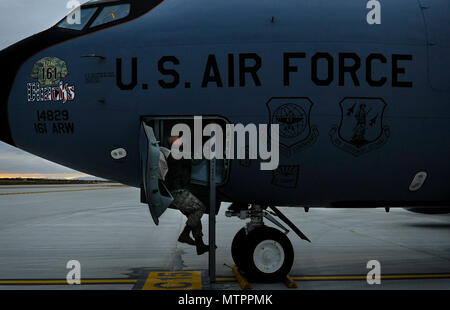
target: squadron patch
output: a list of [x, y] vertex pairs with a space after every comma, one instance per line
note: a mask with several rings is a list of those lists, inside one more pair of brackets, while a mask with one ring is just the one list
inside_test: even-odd
[[302, 150], [314, 144], [316, 141], [319, 134], [317, 127], [310, 124], [310, 116], [313, 103], [309, 98], [303, 97], [284, 98], [282, 97], [273, 97], [266, 103], [269, 110], [269, 124], [279, 124], [279, 140], [280, 152], [287, 156], [291, 156], [292, 153]]
[[387, 105], [382, 98], [365, 98], [349, 97], [343, 99], [339, 104], [341, 111], [341, 121], [339, 125], [333, 126], [329, 133], [332, 143], [337, 147], [355, 156], [359, 156], [363, 154], [382, 147], [387, 141], [390, 135], [390, 131], [389, 127], [383, 125], [384, 112]]
[[30, 77], [37, 80], [37, 82], [27, 83], [28, 102], [55, 101], [53, 102], [61, 101], [65, 103], [74, 99], [75, 95], [75, 86], [68, 83], [64, 83], [62, 80], [68, 76], [69, 72], [66, 63], [62, 60], [56, 57], [45, 57], [36, 62], [33, 67], [31, 72]]

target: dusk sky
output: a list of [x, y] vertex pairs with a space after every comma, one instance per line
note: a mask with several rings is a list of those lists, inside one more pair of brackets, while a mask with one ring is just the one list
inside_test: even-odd
[[[66, 8], [68, 1], [64, 0], [0, 0], [0, 50], [5, 48], [14, 43], [43, 30], [47, 29], [55, 24], [70, 11]], [[75, 178], [87, 176], [86, 174], [61, 166], [30, 154], [0, 142], [0, 178], [7, 177], [33, 177], [56, 178]], [[85, 0], [81, 0], [80, 3], [88, 2]]]

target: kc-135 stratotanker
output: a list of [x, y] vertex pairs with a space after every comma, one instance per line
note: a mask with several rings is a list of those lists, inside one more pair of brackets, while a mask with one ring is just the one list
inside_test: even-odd
[[[89, 2], [51, 28], [19, 42], [1, 51], [0, 136], [2, 141], [49, 160], [86, 173], [141, 188], [141, 201], [147, 204], [155, 223], [171, 202], [171, 195], [157, 175], [159, 146], [166, 146], [173, 126], [182, 123], [195, 132], [195, 119], [202, 118], [202, 128], [214, 123], [225, 131], [228, 124], [240, 124], [278, 128], [277, 137], [269, 129], [266, 146], [276, 139], [279, 156], [275, 169], [260, 170], [261, 158], [223, 158], [216, 161], [217, 198], [234, 204], [227, 215], [251, 220], [233, 239], [232, 255], [239, 268], [255, 279], [270, 281], [285, 276], [293, 264], [293, 247], [284, 232], [264, 225], [264, 218], [287, 232], [289, 227], [302, 239], [309, 240], [276, 206], [348, 208], [400, 207], [423, 213], [448, 213], [450, 201], [450, 2], [446, 0], [407, 0], [383, 1], [380, 23], [367, 23], [367, 1], [344, 0], [286, 1], [262, 0], [109, 0]], [[192, 161], [191, 184], [200, 198], [208, 194], [208, 158]], [[243, 146], [229, 145], [249, 155], [253, 137], [250, 128], [246, 126], [248, 138]]]

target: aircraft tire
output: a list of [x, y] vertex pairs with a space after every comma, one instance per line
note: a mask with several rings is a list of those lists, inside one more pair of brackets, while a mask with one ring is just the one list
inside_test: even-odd
[[233, 239], [232, 244], [231, 251], [232, 257], [235, 263], [239, 270], [245, 272], [246, 268], [245, 264], [246, 250], [245, 252], [246, 247], [246, 243], [247, 235], [246, 230], [247, 229], [243, 228], [238, 231], [238, 232]]
[[288, 237], [280, 231], [271, 227], [264, 226], [253, 229], [247, 236], [246, 241], [246, 256], [245, 254], [246, 261], [244, 265], [246, 270], [246, 275], [249, 280], [260, 282], [274, 282], [282, 280], [286, 277], [292, 268], [294, 257], [294, 251], [291, 243]]

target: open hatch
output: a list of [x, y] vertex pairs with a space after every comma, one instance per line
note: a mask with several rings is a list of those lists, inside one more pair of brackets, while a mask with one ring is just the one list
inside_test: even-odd
[[[142, 181], [141, 190], [141, 201], [148, 204], [154, 222], [158, 225], [160, 217], [170, 205], [174, 199], [162, 180], [159, 179], [159, 165], [160, 147], [164, 147], [170, 149], [168, 139], [171, 135], [172, 128], [177, 124], [186, 124], [191, 130], [191, 145], [194, 149], [194, 117], [187, 116], [177, 117], [144, 117], [141, 124], [140, 149]], [[191, 184], [205, 186], [205, 190], [208, 190], [209, 180], [209, 160], [205, 158], [191, 160]], [[228, 177], [230, 162], [226, 159], [216, 159], [216, 185], [221, 185], [226, 183]], [[204, 116], [202, 119], [202, 133], [204, 127], [212, 123], [219, 125], [224, 133], [227, 122], [224, 118], [212, 116]], [[202, 146], [211, 137], [202, 137]]]

